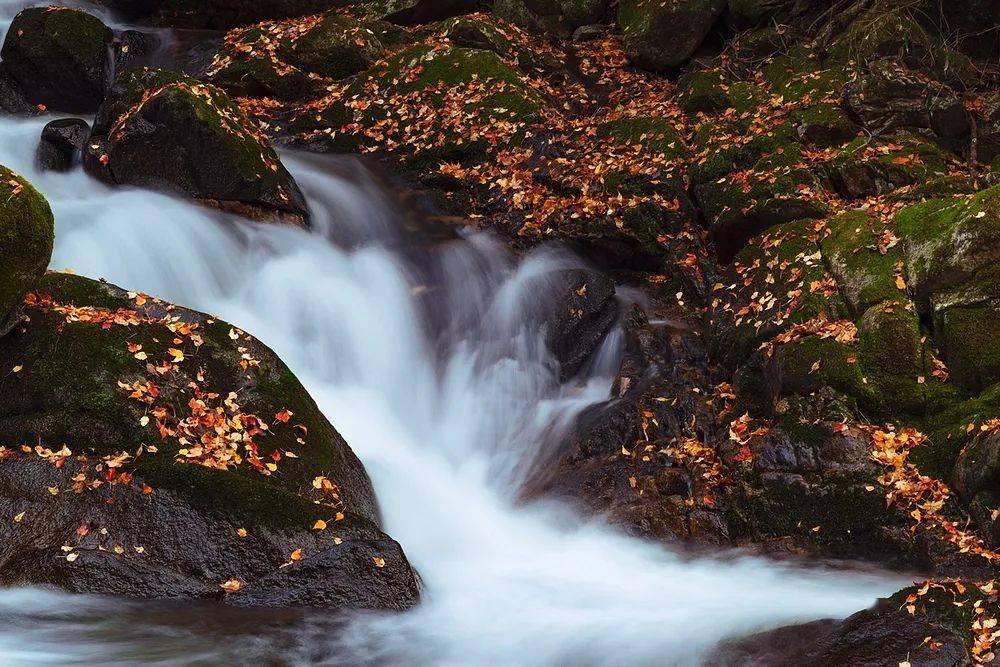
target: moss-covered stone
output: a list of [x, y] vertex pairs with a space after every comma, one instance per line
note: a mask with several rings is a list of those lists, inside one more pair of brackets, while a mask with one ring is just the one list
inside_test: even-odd
[[305, 224], [309, 213], [303, 195], [271, 145], [230, 97], [217, 87], [174, 73], [143, 69], [127, 71], [120, 76], [109, 98], [98, 113], [85, 155], [85, 169], [110, 184], [143, 186], [179, 192], [210, 205], [261, 218]]
[[52, 213], [46, 200], [33, 186], [20, 176], [5, 167], [0, 167], [0, 250], [0, 338], [17, 324], [21, 312], [20, 305], [25, 293], [32, 289], [44, 273], [51, 257], [54, 238], [54, 223]]
[[24, 10], [16, 16], [9, 29], [2, 50], [4, 70], [14, 78], [32, 103], [44, 105], [51, 109], [75, 113], [92, 113], [97, 109], [103, 97], [106, 82], [111, 73], [110, 45], [113, 39], [113, 32], [97, 18], [79, 10], [63, 7], [38, 7]]
[[856, 317], [860, 317], [871, 306], [888, 301], [907, 303], [905, 292], [901, 291], [896, 284], [897, 265], [902, 263], [902, 247], [896, 244], [889, 248], [890, 242], [879, 238], [874, 231], [879, 224], [863, 211], [851, 211], [836, 216], [827, 223], [828, 234], [823, 237], [821, 243], [824, 259], [836, 279], [840, 291], [848, 301]]
[[694, 0], [687, 2], [664, 3], [659, 0], [620, 0], [618, 8], [617, 20], [622, 32], [624, 48], [631, 61], [638, 66], [656, 71], [660, 71], [681, 65], [689, 58], [701, 44], [711, 28], [726, 7], [726, 0]]
[[873, 143], [868, 137], [858, 137], [845, 146], [836, 156], [824, 166], [836, 190], [845, 197], [854, 198], [886, 194], [900, 187], [917, 184], [945, 176], [948, 171], [945, 155], [936, 144], [904, 132], [886, 143]]
[[695, 185], [694, 193], [710, 223], [713, 239], [720, 257], [726, 261], [742, 248], [750, 238], [773, 226], [800, 219], [822, 217], [829, 208], [814, 195], [823, 187], [813, 173], [801, 164], [802, 145], [794, 144], [780, 148], [776, 153], [763, 157], [749, 170], [737, 176]]
[[375, 29], [367, 23], [335, 12], [328, 12], [316, 26], [290, 43], [279, 48], [279, 53], [300, 69], [334, 79], [341, 79], [355, 74], [365, 69], [384, 52], [384, 47], [378, 37]]
[[763, 157], [783, 150], [796, 142], [796, 133], [790, 123], [782, 123], [764, 131], [750, 133], [745, 124], [725, 122], [706, 121], [699, 128], [694, 149], [698, 159], [689, 166], [688, 174], [693, 184], [703, 184], [715, 181], [732, 172], [750, 169]]
[[[484, 159], [495, 142], [521, 139], [547, 101], [542, 95], [528, 85], [520, 73], [509, 66], [493, 51], [446, 46], [438, 47], [419, 45], [405, 50], [363, 72], [348, 86], [341, 99], [320, 113], [309, 111], [297, 118], [292, 127], [295, 132], [334, 150], [353, 144], [357, 147], [394, 144], [393, 152], [413, 167], [444, 162], [472, 163]], [[414, 103], [430, 107], [448, 105], [453, 113], [428, 117], [426, 124], [414, 124], [412, 118], [401, 119], [399, 115]], [[351, 126], [346, 134], [335, 130], [344, 125]], [[491, 137], [482, 131], [486, 126], [493, 130]], [[369, 104], [372, 99], [386, 100], [379, 104]], [[346, 120], [340, 126], [332, 123], [341, 119]]]
[[822, 148], [840, 145], [853, 139], [857, 134], [859, 129], [843, 110], [837, 105], [826, 103], [811, 106], [796, 110], [792, 115], [792, 120], [796, 127], [799, 136], [805, 143]]
[[725, 75], [720, 70], [696, 70], [682, 76], [678, 81], [678, 87], [680, 95], [679, 101], [682, 108], [690, 114], [701, 112], [709, 113], [726, 109], [730, 106], [729, 97], [727, 93], [727, 83]]
[[939, 343], [953, 377], [961, 386], [972, 392], [977, 392], [1000, 381], [1000, 302], [990, 302], [944, 307], [937, 312], [935, 319], [936, 339]]
[[918, 299], [943, 307], [984, 294], [965, 294], [971, 288], [976, 288], [975, 276], [995, 263], [1000, 247], [1000, 187], [994, 186], [971, 197], [942, 198], [917, 204], [903, 209], [896, 217], [897, 233], [905, 240], [907, 280]]

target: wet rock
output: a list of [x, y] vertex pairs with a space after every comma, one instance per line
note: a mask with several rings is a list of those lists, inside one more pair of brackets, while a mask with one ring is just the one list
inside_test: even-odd
[[157, 35], [136, 30], [125, 30], [116, 37], [114, 44], [115, 71], [119, 72], [132, 67], [147, 63], [160, 46], [160, 40]]
[[[818, 667], [833, 667], [844, 665], [863, 667], [880, 667], [907, 662], [914, 667], [955, 667], [970, 663], [963, 637], [949, 625], [920, 615], [912, 616], [885, 600], [870, 610], [862, 611], [842, 621], [824, 620], [782, 628], [727, 642], [709, 657], [707, 663], [729, 667], [796, 667], [800, 665], [814, 665]], [[932, 637], [942, 645], [932, 649], [925, 637]]]
[[68, 171], [80, 159], [90, 133], [90, 127], [88, 123], [81, 119], [72, 118], [53, 121], [47, 124], [43, 129], [40, 142], [36, 152], [35, 163], [41, 170]]
[[49, 205], [33, 186], [20, 176], [5, 167], [0, 167], [0, 191], [0, 268], [0, 338], [9, 333], [21, 320], [21, 303], [26, 292], [33, 289], [45, 271], [52, 253], [54, 237], [54, 221]]
[[382, 18], [389, 22], [404, 26], [412, 26], [425, 24], [453, 17], [472, 13], [484, 8], [485, 4], [482, 0], [392, 0], [389, 4], [387, 9], [380, 12]]
[[845, 198], [858, 198], [887, 194], [901, 187], [923, 183], [947, 175], [946, 156], [934, 142], [906, 133], [901, 133], [892, 137], [882, 146], [876, 145], [869, 139], [860, 137], [844, 146], [824, 167], [835, 190]]
[[495, 0], [493, 11], [498, 16], [535, 32], [546, 33], [568, 38], [576, 29], [600, 22], [607, 14], [611, 3], [607, 0]]
[[215, 87], [184, 76], [159, 70], [129, 70], [121, 75], [97, 115], [85, 156], [85, 169], [94, 176], [112, 184], [141, 186], [184, 194], [204, 204], [263, 220], [283, 221], [301, 225], [307, 224], [308, 211], [303, 195], [274, 150], [227, 94]]
[[0, 66], [0, 111], [13, 115], [24, 116], [31, 116], [38, 115], [44, 112], [36, 104], [32, 104], [21, 90], [18, 84]]
[[591, 359], [614, 324], [618, 315], [618, 305], [615, 295], [615, 284], [606, 276], [597, 272], [578, 269], [565, 272], [558, 281], [563, 284], [556, 293], [556, 305], [554, 314], [547, 326], [547, 342], [560, 364], [560, 373], [563, 380], [573, 377]]
[[[0, 475], [0, 513], [21, 518], [0, 524], [0, 585], [49, 584], [71, 591], [149, 598], [222, 598], [236, 605], [311, 605], [351, 608], [402, 609], [417, 603], [417, 582], [399, 546], [380, 530], [377, 502], [364, 467], [281, 360], [257, 340], [213, 318], [152, 299], [142, 301], [104, 283], [65, 274], [47, 274], [25, 307], [31, 318], [0, 341], [0, 364], [24, 366], [0, 379], [0, 441], [37, 443], [37, 451], [4, 450]], [[247, 436], [231, 449], [198, 430], [216, 417]], [[175, 345], [190, 355], [180, 360], [166, 350]], [[161, 374], [154, 367], [172, 358]]]
[[76, 113], [90, 113], [96, 111], [102, 100], [108, 80], [112, 73], [111, 45], [113, 40], [113, 32], [98, 19], [82, 11], [61, 7], [43, 7], [24, 10], [15, 17], [7, 34], [2, 50], [2, 68], [13, 80], [31, 103], [45, 105], [48, 109]]
[[845, 88], [845, 102], [850, 113], [871, 133], [877, 134], [900, 128], [911, 128], [924, 130], [944, 140], [953, 140], [968, 135], [970, 128], [968, 113], [957, 94], [946, 86], [913, 72], [896, 59], [882, 59], [870, 64], [867, 71]]
[[726, 0], [684, 0], [666, 3], [655, 0], [620, 0], [617, 18], [622, 31], [624, 48], [631, 61], [637, 66], [655, 71], [661, 71], [676, 67], [687, 61], [701, 44], [726, 7]]

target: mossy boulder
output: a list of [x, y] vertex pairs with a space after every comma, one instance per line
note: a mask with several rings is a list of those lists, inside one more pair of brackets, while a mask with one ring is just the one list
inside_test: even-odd
[[713, 120], [704, 122], [699, 126], [694, 147], [695, 157], [687, 170], [691, 181], [694, 185], [703, 185], [719, 179], [734, 171], [749, 170], [760, 160], [766, 156], [784, 151], [788, 146], [797, 151], [796, 133], [792, 125], [786, 122], [758, 131], [751, 131], [749, 125], [743, 122], [721, 122]]
[[937, 144], [908, 133], [901, 133], [882, 141], [873, 141], [867, 137], [858, 137], [842, 148], [824, 167], [835, 190], [845, 198], [858, 198], [887, 194], [901, 187], [918, 184], [946, 176], [948, 172], [947, 158]]
[[958, 95], [952, 89], [909, 68], [897, 59], [888, 58], [869, 63], [867, 68], [845, 86], [844, 97], [848, 110], [870, 133], [880, 134], [899, 129], [911, 129], [926, 130], [942, 140], [956, 140], [967, 135], [971, 127], [968, 113]]
[[605, 19], [611, 4], [608, 0], [495, 0], [493, 11], [497, 16], [535, 32], [566, 37], [575, 29], [581, 26], [600, 22]]
[[217, 54], [209, 71], [211, 81], [240, 96], [269, 97], [292, 101], [319, 96], [330, 82], [351, 76], [365, 69], [385, 51], [377, 34], [374, 23], [336, 12], [328, 12], [305, 22], [271, 22], [231, 32]]
[[54, 226], [52, 213], [47, 202], [30, 183], [5, 167], [0, 167], [0, 260], [0, 338], [17, 325], [21, 317], [21, 303], [26, 292], [32, 290], [47, 268], [53, 248]]
[[855, 316], [860, 317], [872, 306], [887, 301], [908, 302], [905, 292], [899, 289], [896, 283], [897, 266], [902, 265], [902, 246], [893, 237], [885, 237], [877, 231], [880, 226], [877, 221], [861, 210], [843, 213], [831, 219], [827, 224], [828, 232], [820, 241], [824, 260], [835, 278], [840, 292], [848, 302]]
[[792, 113], [792, 119], [799, 137], [802, 142], [812, 146], [823, 148], [840, 145], [855, 138], [860, 130], [839, 105], [825, 103], [798, 109]]
[[682, 108], [691, 115], [699, 112], [710, 113], [723, 110], [730, 107], [730, 102], [726, 77], [720, 70], [697, 70], [685, 74], [678, 80], [679, 102]]
[[811, 171], [800, 163], [802, 150], [801, 145], [791, 144], [760, 160], [748, 171], [695, 186], [694, 193], [710, 223], [710, 229], [721, 261], [728, 261], [753, 237], [771, 227], [796, 220], [822, 217], [829, 207], [816, 195], [822, 191], [822, 185]]
[[107, 80], [111, 75], [111, 46], [114, 37], [112, 31], [97, 18], [79, 10], [63, 7], [39, 7], [24, 10], [16, 16], [9, 29], [2, 50], [2, 68], [15, 82], [31, 103], [43, 105], [53, 110], [75, 113], [92, 113], [97, 109], [103, 98]]
[[384, 47], [372, 25], [345, 15], [329, 12], [323, 16], [317, 25], [286, 45], [280, 47], [279, 52], [301, 70], [334, 79], [341, 79], [355, 74], [365, 69], [383, 53]]
[[[520, 72], [509, 66], [493, 51], [459, 47], [418, 45], [404, 50], [376, 64], [356, 77], [340, 98], [319, 112], [310, 110], [296, 118], [291, 127], [298, 137], [315, 148], [338, 151], [388, 147], [391, 153], [412, 168], [445, 162], [469, 164], [481, 161], [499, 145], [522, 139], [548, 101], [528, 84]], [[438, 113], [415, 118], [410, 110], [423, 107], [441, 109]]]
[[[818, 242], [819, 235], [812, 220], [798, 220], [771, 228], [740, 251], [719, 280], [726, 289], [718, 290], [711, 318], [712, 355], [729, 366], [741, 365], [766, 341], [793, 325], [817, 318], [835, 320], [851, 317], [851, 310], [828, 273]], [[743, 381], [750, 381], [749, 375], [744, 374]]]
[[278, 220], [303, 225], [307, 223], [308, 214], [304, 196], [268, 141], [226, 93], [216, 87], [185, 76], [159, 70], [136, 69], [122, 74], [97, 115], [85, 155], [85, 168], [92, 174], [111, 184], [140, 186], [180, 193], [204, 204], [265, 220]]
[[417, 602], [416, 580], [398, 544], [380, 531], [377, 503], [365, 469], [286, 366], [261, 342], [221, 321], [150, 298], [134, 297], [109, 285], [66, 274], [48, 274], [25, 302], [30, 320], [0, 341], [0, 363], [20, 370], [0, 378], [0, 441], [31, 444], [2, 450], [0, 512], [24, 519], [0, 525], [0, 559], [3, 585], [51, 584], [71, 591], [157, 598], [223, 597], [223, 582], [239, 581], [226, 599], [237, 604], [289, 604], [401, 610]]
[[627, 55], [636, 66], [655, 71], [662, 71], [682, 65], [694, 54], [726, 7], [726, 0], [681, 0], [674, 2], [663, 2], [659, 0], [621, 0], [618, 7], [617, 22], [622, 31], [623, 45]]

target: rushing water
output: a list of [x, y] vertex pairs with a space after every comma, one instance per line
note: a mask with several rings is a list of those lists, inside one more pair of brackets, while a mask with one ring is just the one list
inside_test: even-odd
[[[58, 221], [53, 265], [222, 316], [264, 340], [290, 365], [364, 462], [373, 479], [389, 533], [401, 543], [425, 584], [424, 602], [409, 614], [332, 617], [322, 612], [233, 610], [214, 605], [153, 605], [29, 589], [0, 592], [0, 664], [209, 664], [220, 663], [510, 665], [696, 664], [703, 652], [725, 637], [799, 621], [848, 615], [897, 588], [899, 581], [873, 575], [799, 569], [749, 558], [692, 559], [628, 537], [552, 504], [517, 505], [518, 483], [536, 452], [585, 407], [608, 398], [620, 339], [612, 334], [587, 377], [560, 385], [557, 366], [542, 343], [539, 325], [553, 271], [577, 263], [567, 254], [547, 249], [518, 260], [482, 234], [415, 251], [398, 230], [399, 209], [371, 175], [356, 161], [285, 156], [286, 162], [310, 200], [315, 220], [314, 232], [248, 223], [148, 191], [107, 189], [80, 173], [40, 174], [33, 167], [33, 150], [44, 120], [0, 119], [0, 162], [24, 174], [48, 197]], [[0, 3], [8, 19], [15, 3]]]

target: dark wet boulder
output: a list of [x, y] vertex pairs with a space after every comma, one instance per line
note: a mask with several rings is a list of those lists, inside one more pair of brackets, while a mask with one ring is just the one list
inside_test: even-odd
[[375, 31], [377, 24], [334, 12], [329, 12], [301, 24], [282, 22], [264, 23], [244, 29], [231, 31], [215, 57], [208, 73], [210, 81], [239, 96], [271, 97], [284, 100], [297, 100], [321, 95], [331, 82], [356, 74], [370, 66], [385, 50]]
[[615, 285], [606, 275], [593, 271], [576, 269], [564, 272], [558, 278], [560, 285], [556, 292], [556, 305], [551, 319], [547, 325], [547, 343], [560, 364], [560, 373], [563, 379], [571, 378], [590, 361], [617, 320], [619, 308], [615, 295]]
[[2, 68], [18, 85], [30, 102], [43, 105], [52, 110], [74, 113], [93, 113], [101, 103], [108, 80], [112, 73], [111, 45], [114, 37], [113, 32], [98, 19], [82, 11], [63, 7], [42, 7], [24, 10], [15, 17], [8, 32], [2, 48]]
[[85, 155], [85, 167], [89, 173], [112, 185], [131, 185], [181, 193], [206, 205], [239, 213], [257, 219], [306, 224], [308, 212], [303, 195], [270, 144], [226, 93], [212, 85], [170, 72], [143, 69], [127, 71], [119, 77], [97, 115]]
[[160, 37], [153, 33], [147, 33], [137, 30], [125, 30], [116, 36], [113, 47], [114, 53], [115, 71], [118, 72], [147, 63], [160, 47], [161, 43]]
[[54, 221], [49, 205], [33, 186], [20, 176], [5, 167], [0, 167], [0, 192], [0, 277], [0, 338], [17, 325], [21, 318], [21, 302], [26, 292], [32, 290], [45, 271], [52, 253], [54, 236]]
[[493, 11], [500, 17], [533, 31], [566, 37], [570, 36], [576, 29], [599, 22], [605, 19], [611, 4], [608, 0], [496, 0]]
[[378, 8], [377, 16], [393, 24], [404, 26], [413, 26], [426, 24], [457, 16], [472, 13], [485, 8], [492, 3], [481, 0], [388, 0], [388, 2], [377, 2], [366, 3]]
[[4, 585], [49, 584], [71, 591], [149, 598], [223, 598], [234, 604], [403, 609], [418, 601], [417, 582], [399, 545], [381, 531], [377, 501], [364, 467], [291, 372], [272, 351], [252, 337], [214, 318], [81, 277], [48, 273], [25, 300], [26, 321], [0, 342], [0, 363], [19, 369], [0, 378], [0, 441], [32, 445], [0, 449], [0, 513], [13, 518], [0, 524], [0, 583]]
[[39, 145], [36, 151], [35, 163], [41, 170], [62, 171], [68, 171], [81, 156], [85, 145], [90, 134], [90, 126], [85, 120], [74, 118], [51, 121], [43, 129]]
[[872, 62], [864, 72], [846, 86], [844, 96], [847, 110], [868, 131], [874, 134], [900, 129], [924, 130], [932, 136], [945, 140], [954, 140], [967, 136], [970, 130], [969, 116], [959, 96], [948, 87], [908, 68], [898, 60], [889, 58]]
[[849, 665], [860, 667], [885, 667], [906, 664], [916, 667], [954, 667], [971, 664], [963, 636], [953, 624], [921, 613], [911, 615], [890, 600], [882, 600], [871, 609], [859, 612], [842, 621], [824, 620], [781, 628], [726, 642], [709, 657], [707, 663], [729, 667], [747, 667], [768, 665], [774, 667], [796, 667], [803, 665], [830, 667]]
[[44, 111], [37, 105], [30, 102], [15, 80], [0, 66], [0, 111], [13, 115], [24, 116], [40, 115]]
[[637, 66], [655, 71], [661, 71], [676, 67], [684, 63], [694, 54], [726, 7], [726, 0], [680, 0], [669, 2], [658, 0], [620, 0], [617, 19], [622, 32], [624, 48], [631, 61]]

